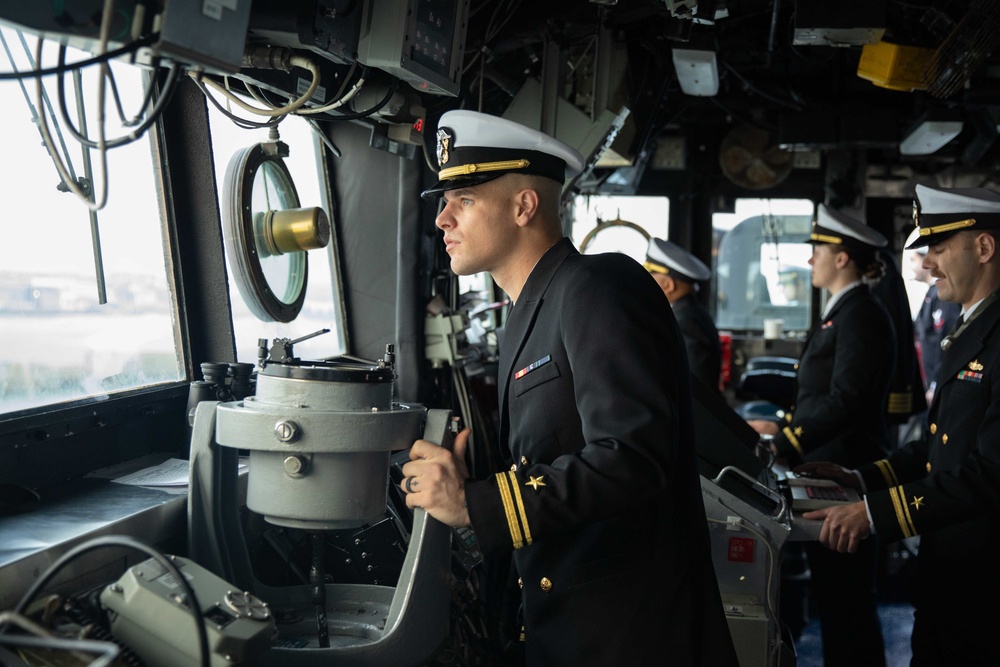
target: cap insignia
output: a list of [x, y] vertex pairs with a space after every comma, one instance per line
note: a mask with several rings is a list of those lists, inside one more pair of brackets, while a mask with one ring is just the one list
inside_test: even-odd
[[450, 159], [450, 151], [452, 147], [454, 136], [449, 128], [439, 128], [436, 135], [436, 154], [439, 166], [442, 166], [448, 163]]

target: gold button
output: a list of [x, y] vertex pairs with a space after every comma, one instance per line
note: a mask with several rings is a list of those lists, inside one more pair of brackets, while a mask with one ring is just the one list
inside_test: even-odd
[[930, 463], [928, 462], [926, 465], [926, 469], [927, 473], [931, 473], [932, 467]]
[[547, 592], [551, 591], [553, 585], [551, 580], [547, 577], [543, 577], [540, 582], [540, 586], [543, 591]]
[[517, 465], [516, 463], [511, 465], [510, 470], [511, 472], [517, 471]]
[[932, 423], [929, 427], [929, 430], [932, 435], [936, 434], [937, 428], [936, 423]]
[[518, 579], [518, 585], [520, 589], [523, 589], [523, 580], [520, 576]]
[[794, 370], [797, 370], [799, 368], [799, 364], [797, 363], [795, 363], [793, 367]]
[[526, 457], [522, 455], [521, 460], [521, 466], [529, 464], [528, 463], [528, 461]]
[[943, 434], [942, 437], [942, 442], [943, 444], [947, 444], [948, 440], [948, 436], [947, 434]]

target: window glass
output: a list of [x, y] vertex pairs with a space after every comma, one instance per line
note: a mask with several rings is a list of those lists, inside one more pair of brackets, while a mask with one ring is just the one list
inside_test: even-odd
[[[8, 205], [3, 224], [5, 239], [0, 245], [0, 328], [4, 339], [0, 351], [0, 414], [89, 397], [105, 397], [120, 391], [186, 379], [171, 286], [168, 276], [163, 222], [149, 133], [132, 143], [108, 151], [108, 205], [92, 215], [82, 200], [60, 188], [61, 180], [32, 119], [38, 113], [35, 79], [0, 81], [0, 124], [4, 129], [5, 172], [0, 189]], [[92, 160], [98, 194], [106, 186], [100, 175], [98, 151], [85, 149], [67, 133], [64, 121], [47, 116], [56, 149], [78, 179], [86, 175], [84, 155]], [[2, 28], [0, 71], [31, 70], [37, 37]], [[110, 63], [126, 114], [132, 116], [141, 108], [146, 71], [116, 61]], [[97, 67], [82, 70], [82, 89], [89, 136], [97, 136]], [[132, 131], [122, 127], [109, 88], [106, 106], [106, 135], [109, 140]], [[69, 118], [80, 128], [71, 73], [65, 77]], [[105, 283], [106, 304], [100, 302], [95, 255], [95, 229]], [[50, 108], [58, 109], [54, 76], [44, 77]], [[42, 65], [56, 64], [54, 43], [46, 43]], [[67, 62], [79, 61], [92, 55], [68, 48]]]
[[808, 262], [813, 250], [807, 242], [810, 234], [814, 204], [807, 200], [737, 200], [734, 214], [715, 213], [713, 219], [715, 320], [718, 328], [741, 331], [763, 331], [763, 319], [782, 319], [785, 331], [805, 331], [809, 328], [811, 303], [811, 271]]
[[[308, 279], [304, 304], [298, 316], [290, 323], [264, 322], [257, 318], [243, 301], [235, 282], [233, 267], [227, 263], [234, 330], [237, 347], [237, 361], [256, 363], [258, 356], [258, 339], [264, 338], [271, 342], [277, 338], [298, 339], [322, 329], [330, 329], [328, 333], [297, 343], [293, 353], [299, 358], [316, 360], [337, 356], [346, 352], [339, 273], [334, 270], [335, 222], [326, 189], [321, 182], [322, 147], [311, 126], [304, 118], [289, 116], [278, 125], [279, 139], [289, 147], [289, 155], [284, 161], [292, 177], [301, 207], [320, 206], [326, 212], [334, 229], [327, 247], [308, 251]], [[242, 149], [268, 140], [268, 129], [241, 129], [209, 104], [210, 121], [217, 183], [221, 205], [226, 206], [222, 201], [226, 170], [232, 156]]]
[[[574, 198], [572, 209], [573, 220], [572, 238], [576, 247], [587, 254], [594, 254], [606, 252], [620, 252], [628, 255], [640, 262], [644, 262], [648, 245], [647, 236], [668, 239], [669, 199], [664, 197], [614, 196], [593, 196], [579, 195]], [[631, 225], [624, 224], [608, 225], [597, 231], [598, 225], [612, 221], [632, 223]]]

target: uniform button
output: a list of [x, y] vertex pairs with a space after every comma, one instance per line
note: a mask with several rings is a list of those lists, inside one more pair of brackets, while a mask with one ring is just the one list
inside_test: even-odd
[[936, 434], [937, 428], [936, 423], [932, 423], [929, 427], [929, 430], [932, 435]]
[[518, 579], [518, 585], [520, 589], [523, 589], [523, 580], [520, 576]]
[[797, 363], [795, 363], [793, 367], [794, 370], [797, 370], [799, 368], [799, 364]]
[[543, 577], [540, 582], [540, 586], [543, 592], [547, 592], [551, 591], [553, 585], [551, 580], [547, 577]]
[[948, 440], [948, 436], [947, 434], [943, 434], [941, 439], [943, 444], [947, 444]]
[[520, 462], [521, 460], [521, 465], [523, 466], [528, 464], [528, 461], [526, 457], [524, 456], [522, 456]]
[[510, 471], [515, 472], [517, 471], [517, 464], [515, 463], [516, 464], [512, 464], [510, 468]]
[[930, 463], [928, 462], [926, 465], [926, 470], [928, 474], [931, 473], [932, 467]]

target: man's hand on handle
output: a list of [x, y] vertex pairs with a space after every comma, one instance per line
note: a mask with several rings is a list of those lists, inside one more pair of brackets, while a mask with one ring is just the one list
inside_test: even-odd
[[404, 478], [399, 486], [406, 494], [406, 505], [411, 508], [421, 507], [434, 518], [452, 527], [470, 526], [470, 518], [466, 507], [464, 485], [469, 475], [465, 460], [468, 439], [472, 430], [466, 427], [456, 435], [452, 450], [447, 449], [425, 440], [417, 440], [410, 449], [410, 460], [401, 468]]

